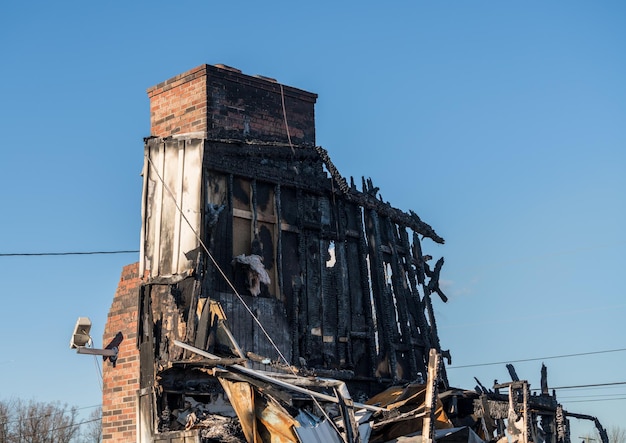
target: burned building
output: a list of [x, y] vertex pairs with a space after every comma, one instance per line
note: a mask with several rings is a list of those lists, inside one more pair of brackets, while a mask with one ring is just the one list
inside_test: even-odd
[[[125, 268], [110, 310], [104, 341], [123, 333], [116, 367], [107, 367], [104, 374], [103, 425], [105, 441], [172, 442], [228, 441], [317, 441], [324, 424], [334, 441], [385, 441], [421, 430], [469, 425], [468, 432], [494, 435], [503, 418], [489, 413], [505, 400], [484, 394], [449, 389], [444, 363], [432, 363], [450, 355], [440, 346], [432, 304], [446, 299], [438, 284], [443, 259], [434, 260], [421, 249], [444, 240], [413, 211], [404, 212], [383, 201], [371, 180], [347, 181], [334, 166], [326, 150], [315, 144], [314, 106], [318, 96], [260, 76], [250, 76], [223, 65], [203, 65], [150, 88], [151, 136], [145, 139], [140, 263]], [[368, 417], [354, 415], [356, 409], [369, 413]], [[516, 415], [525, 401], [511, 407]]]

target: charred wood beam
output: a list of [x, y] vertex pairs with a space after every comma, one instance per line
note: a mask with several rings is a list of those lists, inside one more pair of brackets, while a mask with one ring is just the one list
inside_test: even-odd
[[395, 345], [399, 342], [396, 321], [391, 315], [394, 310], [391, 301], [391, 296], [385, 280], [384, 262], [380, 248], [381, 243], [380, 226], [377, 212], [373, 210], [369, 210], [366, 217], [370, 264], [370, 269], [374, 299], [374, 303], [376, 308], [377, 318], [381, 322], [377, 326], [384, 346], [382, 354], [386, 353], [389, 360], [389, 371], [392, 378], [396, 379], [397, 357], [396, 359]]
[[251, 183], [251, 192], [252, 214], [252, 231], [253, 235], [251, 249], [251, 253], [263, 257], [263, 253], [260, 249], [259, 240], [258, 215], [258, 205], [257, 200], [258, 196], [257, 187], [257, 180], [252, 178]]
[[276, 233], [277, 237], [276, 242], [276, 256], [277, 278], [277, 290], [280, 295], [281, 299], [284, 297], [283, 278], [283, 267], [282, 244], [282, 217], [281, 194], [281, 186], [279, 184], [275, 186], [274, 193], [274, 203], [276, 218], [276, 227], [277, 225]]
[[359, 206], [357, 219], [359, 238], [358, 248], [359, 254], [359, 268], [362, 302], [365, 309], [365, 318], [368, 326], [367, 330], [367, 334], [369, 353], [369, 358], [370, 376], [375, 376], [375, 370], [377, 362], [376, 337], [375, 338], [376, 329], [373, 312], [375, 308], [371, 299], [372, 289], [370, 285], [371, 283], [368, 277], [368, 254], [367, 241], [365, 235], [365, 228], [363, 224], [364, 215], [362, 210]]
[[[442, 352], [437, 329], [436, 321], [431, 299], [431, 292], [428, 286], [424, 284], [424, 274], [421, 274], [422, 281], [424, 292], [423, 302], [427, 312], [430, 326], [429, 328], [430, 336], [431, 346], [435, 348], [438, 352]], [[418, 268], [418, 279], [420, 278], [419, 267], [420, 262], [424, 266], [425, 262], [422, 252], [420, 241], [417, 233], [414, 233], [413, 244], [413, 260]], [[441, 379], [446, 387], [449, 385], [445, 368], [445, 365], [442, 365], [442, 370]], [[441, 353], [450, 360], [450, 355], [449, 351]], [[423, 267], [424, 273], [427, 268]]]
[[485, 395], [481, 395], [479, 399], [480, 405], [482, 408], [482, 417], [484, 420], [485, 426], [489, 435], [492, 435], [495, 430], [497, 430], [497, 425], [496, 421], [492, 418], [490, 409], [489, 408], [489, 403]]
[[562, 405], [559, 404], [556, 409], [556, 414], [555, 418], [556, 426], [556, 431], [557, 443], [570, 443], [569, 423], [565, 415], [565, 411], [563, 410]]
[[[540, 396], [528, 396], [528, 408], [540, 414], [556, 414], [557, 406], [550, 400]], [[492, 409], [497, 410], [498, 406], [493, 406], [497, 404], [501, 405], [503, 411], [507, 410], [508, 406], [508, 395], [504, 394], [498, 394], [491, 392], [481, 394], [490, 401], [490, 405], [492, 405]], [[500, 417], [494, 417], [495, 418], [502, 418]]]
[[347, 200], [355, 202], [368, 209], [372, 209], [389, 218], [395, 222], [411, 228], [416, 232], [429, 238], [438, 243], [443, 244], [444, 240], [442, 237], [438, 236], [432, 227], [421, 220], [415, 212], [411, 211], [408, 214], [398, 209], [392, 207], [389, 203], [385, 203], [380, 200], [376, 199], [377, 188], [373, 187], [370, 180], [367, 188], [361, 193], [349, 186], [332, 162], [326, 150], [320, 146], [315, 148], [331, 175], [332, 180], [336, 183], [341, 193]]
[[397, 237], [395, 231], [395, 226], [388, 219], [382, 221], [386, 228], [389, 245], [391, 249], [391, 257], [390, 262], [392, 269], [392, 275], [393, 295], [396, 302], [396, 311], [402, 334], [402, 341], [410, 346], [409, 358], [410, 378], [405, 375], [405, 379], [415, 380], [417, 377], [418, 369], [414, 351], [412, 347], [412, 332], [411, 327], [414, 326], [410, 320], [407, 297], [409, 290], [406, 281], [406, 274], [401, 262], [401, 258], [398, 252], [396, 243]]
[[607, 432], [600, 422], [596, 417], [588, 415], [568, 412], [567, 411], [563, 411], [566, 417], [570, 417], [587, 420], [593, 421], [600, 435], [602, 443], [609, 443], [609, 440]]
[[246, 363], [248, 360], [241, 358], [220, 358], [219, 360], [213, 359], [204, 358], [199, 360], [192, 360], [188, 359], [184, 360], [180, 360], [171, 362], [171, 366], [194, 367], [207, 367], [211, 368], [216, 367], [222, 365], [230, 365]]
[[[337, 301], [337, 323], [336, 330], [338, 341], [336, 345], [340, 367], [353, 367], [352, 351], [351, 347], [352, 343], [350, 339], [352, 308], [349, 278], [350, 260], [348, 256], [345, 232], [347, 228], [346, 209], [342, 201], [332, 197], [332, 217], [335, 223], [337, 234], [337, 239], [334, 243], [335, 257], [334, 273], [336, 281]], [[347, 337], [342, 341], [339, 337]]]
[[520, 381], [520, 380], [517, 374], [513, 365], [511, 364], [506, 364], [506, 367], [511, 377], [512, 381]]
[[190, 304], [188, 310], [187, 322], [186, 337], [187, 341], [195, 342], [196, 337], [198, 330], [199, 323], [199, 319], [197, 313], [198, 304], [200, 293], [201, 293], [202, 285], [200, 280], [194, 279], [193, 283], [193, 287], [191, 293], [191, 297]]
[[[293, 291], [294, 297], [293, 303], [294, 317], [297, 323], [297, 329], [295, 326], [292, 331], [292, 341], [294, 349], [294, 359], [297, 355], [301, 366], [306, 366], [307, 361], [300, 361], [301, 356], [307, 356], [307, 351], [310, 347], [310, 338], [308, 328], [308, 308], [305, 289], [305, 281], [301, 278]], [[298, 236], [298, 254], [297, 258], [299, 263], [305, 264], [307, 255], [303, 223], [304, 217], [304, 196], [302, 190], [298, 189], [296, 194], [297, 200], [297, 217], [298, 229], [300, 233]]]
[[[418, 289], [418, 280], [416, 272], [412, 264], [414, 261], [409, 252], [411, 248], [409, 244], [408, 234], [405, 229], [401, 229], [400, 234], [402, 243], [407, 252], [405, 257], [407, 274], [410, 286], [410, 295], [409, 310], [414, 317], [416, 323], [419, 329], [419, 337], [423, 344], [423, 348], [430, 349], [431, 345], [429, 334], [429, 327], [424, 312], [425, 308], [420, 296]], [[426, 360], [425, 353], [422, 351], [421, 359], [418, 363], [424, 375], [426, 372]]]
[[438, 294], [444, 303], [448, 301], [447, 297], [440, 288], [439, 283], [441, 269], [444, 263], [444, 259], [442, 256], [436, 263], [433, 271], [431, 272], [429, 268], [427, 263], [424, 263], [426, 273], [430, 278], [428, 285], [428, 289], [432, 294], [434, 292]]
[[547, 367], [542, 362], [541, 375], [541, 394], [544, 395], [549, 395], [548, 383], [547, 378]]
[[[222, 368], [227, 371], [253, 378], [290, 391], [308, 395], [324, 401], [335, 403], [340, 403], [337, 397], [332, 396], [301, 387], [295, 384], [284, 381], [276, 377], [272, 377], [263, 373], [238, 365], [226, 365]], [[184, 349], [189, 350], [201, 356], [215, 360], [223, 360], [217, 356], [174, 339], [174, 344]], [[354, 403], [354, 407], [375, 411], [385, 411], [388, 409], [375, 406], [367, 405], [359, 403]], [[327, 380], [326, 386], [338, 386], [342, 382], [337, 381]], [[323, 384], [324, 380], [315, 380], [315, 385]], [[307, 379], [302, 380], [307, 381]]]
[[477, 377], [474, 377], [474, 379], [477, 383], [477, 391], [484, 394], [492, 393], [492, 391], [486, 388], [480, 381]]
[[265, 144], [256, 146], [237, 143], [230, 144], [209, 142], [205, 143], [205, 153], [202, 166], [207, 169], [236, 175], [250, 179], [257, 179], [270, 183], [302, 189], [321, 195], [330, 192], [327, 174], [323, 171], [323, 165], [314, 149], [310, 148], [304, 148], [296, 149], [294, 155], [289, 147], [287, 150]]
[[416, 268], [416, 274], [417, 280], [419, 285], [425, 286], [425, 281], [426, 273], [425, 262], [418, 234], [414, 232], [413, 235], [413, 244], [411, 249], [413, 257], [413, 263]]

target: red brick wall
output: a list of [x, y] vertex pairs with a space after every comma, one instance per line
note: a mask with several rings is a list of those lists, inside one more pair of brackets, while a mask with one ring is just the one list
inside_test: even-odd
[[[204, 132], [209, 139], [258, 140], [262, 141], [287, 143], [290, 137], [293, 144], [315, 145], [314, 105], [318, 95], [287, 86], [282, 86], [274, 80], [263, 77], [246, 75], [235, 69], [219, 65], [202, 65], [148, 89], [147, 93], [150, 99], [151, 123], [151, 135], [161, 137], [192, 132]], [[283, 101], [289, 129], [288, 138], [283, 111]]]
[[103, 441], [119, 443], [136, 442], [136, 396], [139, 389], [139, 351], [136, 344], [138, 292], [142, 282], [138, 272], [138, 262], [124, 267], [122, 271], [121, 278], [110, 309], [107, 322], [103, 336], [103, 341], [105, 345], [111, 341], [119, 331], [123, 333], [123, 340], [120, 346], [115, 368], [107, 361], [103, 367], [103, 392], [102, 421]]

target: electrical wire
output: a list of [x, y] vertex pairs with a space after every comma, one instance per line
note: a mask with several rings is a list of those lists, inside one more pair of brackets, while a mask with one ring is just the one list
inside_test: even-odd
[[559, 400], [569, 399], [576, 398], [605, 398], [618, 397], [626, 395], [625, 393], [616, 393], [614, 394], [605, 394], [589, 395], [585, 395], [563, 396], [559, 396]]
[[450, 366], [445, 369], [455, 369], [475, 367], [486, 366], [499, 365], [513, 363], [547, 360], [554, 359], [574, 357], [601, 354], [619, 352], [626, 351], [626, 348], [621, 348], [612, 350], [596, 351], [582, 353], [567, 354], [552, 356], [533, 358], [513, 360], [494, 362], [473, 364], [456, 366]]
[[[101, 404], [96, 404], [98, 405], [94, 405], [77, 408], [70, 408], [70, 411], [73, 410], [77, 411], [87, 409], [93, 408], [100, 407], [103, 405]], [[25, 418], [19, 418], [21, 419], [17, 419], [4, 422], [0, 422], [0, 426], [2, 426], [18, 422], [24, 419]], [[31, 417], [32, 419], [36, 419], [49, 417], [55, 413], [54, 411], [53, 413], [52, 413]]]
[[286, 114], [286, 110], [285, 103], [283, 85], [279, 83], [281, 95], [282, 110], [283, 112], [284, 122], [285, 126], [289, 144], [293, 155], [295, 152], [290, 135], [290, 133]]
[[56, 431], [73, 427], [79, 427], [82, 425], [98, 421], [101, 421], [102, 419], [100, 416], [99, 418], [87, 420], [80, 422], [59, 427], [50, 429], [51, 430], [48, 432], [52, 432]]
[[[583, 385], [577, 385], [557, 387], [552, 387], [549, 389], [575, 389], [592, 388], [596, 388], [612, 386], [621, 385], [626, 385], [626, 382], [614, 382], [610, 383], [589, 384]], [[532, 391], [537, 391], [541, 389], [539, 389], [532, 389]]]
[[[98, 381], [100, 388], [101, 392], [103, 389], [103, 376], [102, 371], [100, 367], [98, 359], [100, 357], [96, 355], [93, 355], [94, 359], [94, 362], [98, 376]], [[92, 348], [93, 348], [93, 341], [91, 337], [89, 337], [89, 339], [88, 346]]]
[[563, 402], [565, 403], [585, 403], [589, 402], [606, 401], [622, 400], [626, 400], [626, 397], [621, 397], [619, 398], [610, 398], [598, 399], [582, 400], [578, 400], [569, 401], [567, 400]]
[[0, 253], [0, 257], [22, 257], [45, 256], [61, 256], [84, 255], [103, 255], [122, 254], [139, 253], [139, 250], [116, 250], [114, 251], [86, 251], [64, 252], [49, 252], [27, 253]]

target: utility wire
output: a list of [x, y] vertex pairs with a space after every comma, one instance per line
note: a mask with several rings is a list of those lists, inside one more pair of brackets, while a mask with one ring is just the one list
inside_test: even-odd
[[552, 356], [533, 358], [513, 360], [495, 362], [474, 364], [455, 366], [450, 366], [446, 369], [455, 369], [475, 367], [486, 366], [498, 365], [523, 362], [536, 361], [555, 359], [572, 357], [592, 355], [619, 352], [626, 351], [626, 348], [620, 348], [609, 350], [588, 352], [582, 353], [568, 354]]
[[100, 418], [95, 419], [87, 420], [80, 422], [62, 426], [50, 429], [49, 432], [51, 433], [60, 430], [75, 427], [77, 428], [84, 424], [86, 424], [102, 420], [101, 416]]
[[559, 400], [578, 398], [590, 399], [593, 398], [606, 398], [608, 399], [614, 397], [621, 397], [625, 395], [622, 391], [622, 393], [608, 394], [586, 395], [561, 396], [559, 396]]
[[[626, 385], [626, 382], [613, 382], [611, 383], [603, 383], [595, 384], [577, 385], [568, 386], [556, 387], [552, 387], [549, 389], [572, 389], [589, 388], [602, 387], [609, 386], [622, 385]], [[541, 389], [533, 389], [530, 391], [538, 391]]]
[[573, 401], [565, 400], [564, 403], [583, 403], [592, 402], [603, 401], [622, 400], [626, 400], [626, 397], [621, 397], [617, 398], [608, 398], [600, 399], [580, 400], [575, 400]]
[[49, 252], [27, 253], [0, 253], [0, 257], [21, 257], [44, 256], [61, 256], [84, 255], [103, 255], [122, 254], [139, 253], [139, 250], [116, 250], [114, 251], [95, 251], [73, 252]]
[[[35, 416], [31, 417], [23, 417], [19, 419], [16, 419], [3, 422], [0, 422], [0, 427], [5, 425], [19, 422], [21, 420], [28, 420], [44, 418], [49, 417], [53, 415], [59, 411], [49, 413]], [[99, 407], [103, 404], [98, 404], [96, 405], [87, 406], [76, 408], [71, 408], [68, 412], [81, 410]], [[55, 403], [50, 403], [53, 404]]]

